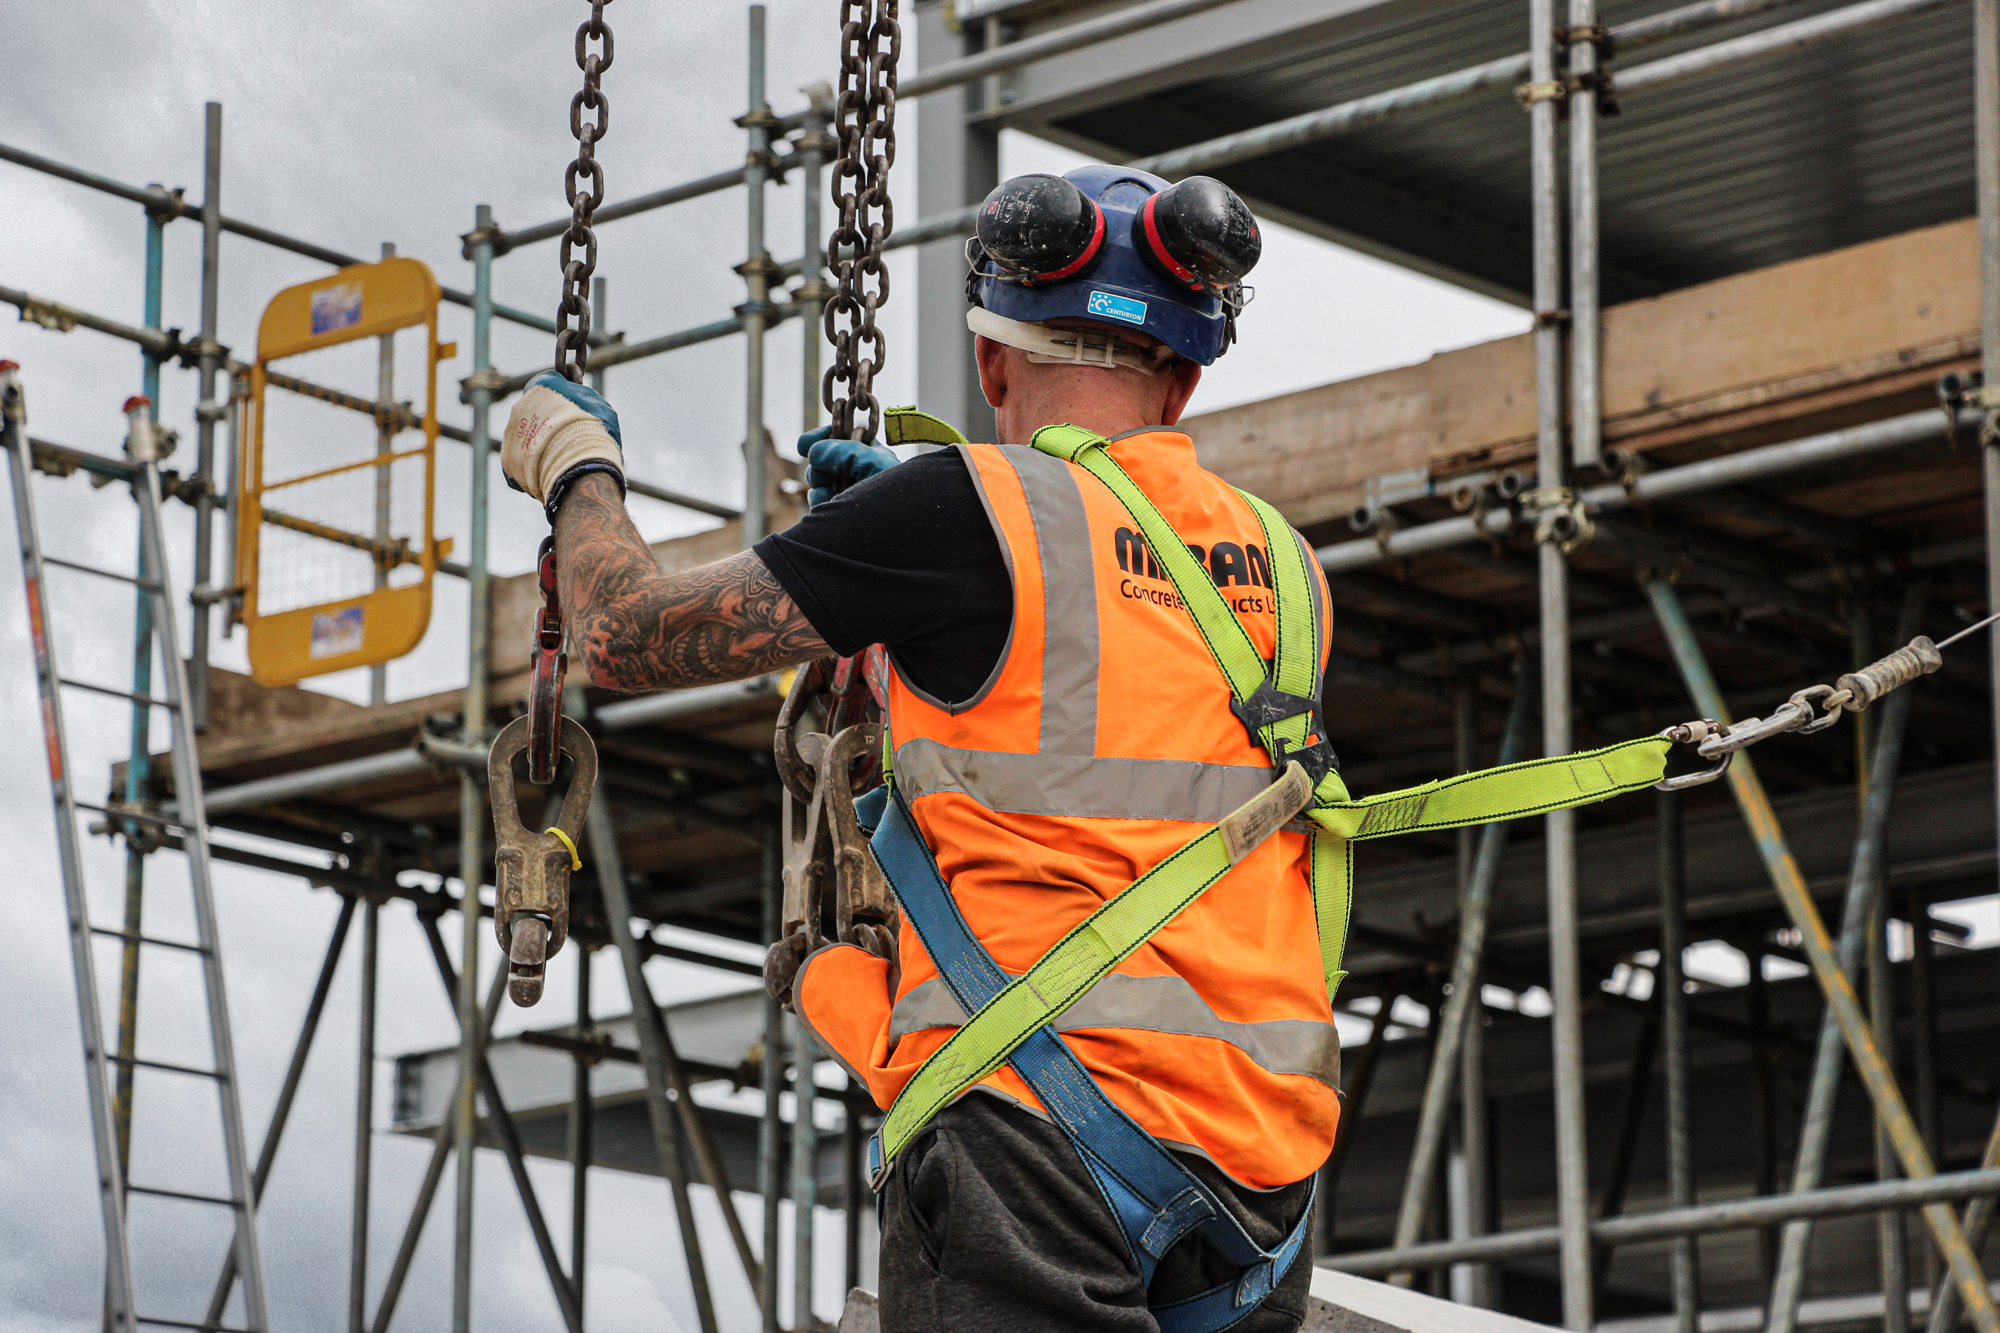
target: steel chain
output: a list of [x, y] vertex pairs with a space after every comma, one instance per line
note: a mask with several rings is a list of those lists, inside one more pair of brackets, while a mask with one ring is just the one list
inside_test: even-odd
[[880, 429], [881, 413], [872, 385], [885, 360], [885, 339], [875, 320], [888, 295], [891, 281], [882, 255], [894, 224], [888, 177], [895, 158], [895, 96], [900, 47], [899, 0], [843, 0], [839, 88], [834, 111], [838, 151], [830, 184], [838, 219], [826, 249], [834, 276], [834, 292], [823, 310], [824, 331], [834, 351], [821, 391], [836, 437], [872, 442]]
[[[570, 227], [561, 236], [559, 259], [564, 285], [557, 316], [555, 369], [571, 382], [582, 383], [587, 370], [591, 329], [589, 290], [597, 258], [597, 243], [591, 223], [594, 212], [605, 196], [605, 177], [593, 151], [608, 129], [608, 100], [600, 89], [600, 76], [613, 64], [613, 33], [602, 17], [609, 0], [590, 0], [591, 16], [576, 30], [575, 59], [584, 76], [583, 86], [570, 105], [570, 128], [578, 144], [577, 156], [565, 174], [566, 195], [573, 214]], [[587, 49], [592, 38], [602, 41], [602, 54]], [[585, 111], [595, 113], [593, 123], [584, 122]], [[577, 246], [583, 247], [583, 258], [574, 258]]]

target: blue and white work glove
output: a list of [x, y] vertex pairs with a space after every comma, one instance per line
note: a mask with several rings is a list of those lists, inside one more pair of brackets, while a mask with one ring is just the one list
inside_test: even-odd
[[797, 444], [798, 454], [807, 461], [807, 508], [813, 508], [849, 487], [894, 465], [900, 460], [887, 448], [851, 440], [831, 438], [832, 426], [823, 426], [800, 435]]
[[511, 411], [503, 439], [502, 464], [508, 484], [542, 502], [552, 524], [562, 496], [577, 478], [595, 470], [612, 474], [624, 491], [621, 436], [617, 413], [602, 396], [588, 386], [571, 382], [552, 369], [533, 378]]

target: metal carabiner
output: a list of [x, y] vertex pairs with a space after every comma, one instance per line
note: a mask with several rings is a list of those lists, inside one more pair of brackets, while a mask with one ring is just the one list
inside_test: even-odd
[[[1711, 719], [1702, 719], [1665, 728], [1658, 734], [1676, 744], [1691, 744], [1701, 747], [1707, 742], [1730, 735], [1730, 727]], [[1719, 758], [1702, 752], [1704, 756], [1715, 760], [1709, 768], [1677, 777], [1663, 778], [1653, 785], [1656, 790], [1672, 792], [1706, 784], [1722, 777], [1733, 760], [1734, 748], [1720, 752]]]
[[541, 999], [547, 958], [560, 950], [568, 934], [570, 876], [582, 863], [577, 850], [598, 774], [597, 752], [587, 731], [571, 717], [559, 717], [559, 750], [573, 758], [573, 773], [556, 824], [536, 833], [523, 826], [518, 810], [513, 760], [531, 745], [531, 715], [511, 721], [497, 736], [488, 755], [489, 791], [496, 833], [494, 926], [499, 943], [509, 959], [509, 995], [517, 1006], [531, 1007]]

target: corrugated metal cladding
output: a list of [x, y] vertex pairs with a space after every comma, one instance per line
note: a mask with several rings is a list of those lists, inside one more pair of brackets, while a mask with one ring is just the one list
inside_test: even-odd
[[[1615, 301], [1701, 282], [1973, 213], [1970, 8], [1953, 4], [1865, 31], [1625, 100], [1622, 115], [1601, 122], [1602, 221], [1607, 299]], [[1422, 265], [1522, 293], [1529, 288], [1528, 119], [1517, 101], [1496, 90], [1219, 172], [1241, 193]], [[1362, 36], [1058, 121], [1059, 129], [1134, 155], [1163, 151], [1525, 50], [1528, 8], [1519, 0], [1461, 0], [1457, 3], [1384, 6], [1389, 19]], [[1840, 7], [1839, 0], [1814, 0], [1618, 55], [1614, 70]], [[1605, 4], [1604, 20], [1614, 25], [1660, 11], [1658, 3]]]

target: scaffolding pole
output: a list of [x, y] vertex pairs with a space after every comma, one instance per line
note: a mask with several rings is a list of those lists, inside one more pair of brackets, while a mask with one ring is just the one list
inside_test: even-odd
[[[1479, 831], [1478, 851], [1460, 900], [1459, 936], [1449, 976], [1449, 990], [1433, 1045], [1416, 1137], [1404, 1183], [1394, 1242], [1399, 1248], [1414, 1245], [1421, 1237], [1448, 1128], [1454, 1088], [1459, 1074], [1462, 1043], [1470, 1025], [1481, 1022], [1478, 976], [1484, 949], [1492, 899], [1510, 827], [1505, 822], [1489, 824]], [[1525, 666], [1516, 672], [1515, 689], [1497, 762], [1500, 767], [1520, 761], [1525, 755], [1532, 697]], [[1408, 1285], [1410, 1273], [1395, 1277], [1397, 1285]]]
[[[1694, 1206], [1695, 1192], [1689, 1096], [1688, 1009], [1684, 965], [1686, 910], [1686, 872], [1682, 797], [1677, 791], [1662, 791], [1656, 795], [1657, 847], [1660, 912], [1660, 958], [1654, 984], [1659, 992], [1665, 1113], [1667, 1191], [1669, 1206], [1682, 1209]], [[1700, 1311], [1698, 1249], [1692, 1237], [1676, 1237], [1671, 1244], [1670, 1281], [1676, 1333], [1698, 1333]]]
[[[1924, 1177], [1725, 1201], [1596, 1220], [1589, 1225], [1592, 1238], [1599, 1244], [1622, 1247], [1677, 1238], [1767, 1227], [1806, 1217], [1818, 1219], [1866, 1214], [1896, 1208], [1948, 1206], [1951, 1201], [2000, 1197], [2000, 1169], [1984, 1169]], [[1320, 1267], [1363, 1276], [1378, 1276], [1405, 1269], [1430, 1270], [1458, 1263], [1518, 1259], [1559, 1253], [1562, 1238], [1559, 1226], [1545, 1226], [1502, 1233], [1474, 1240], [1429, 1242], [1418, 1246], [1322, 1255], [1316, 1262]]]
[[[1834, 944], [1785, 841], [1784, 834], [1747, 753], [1737, 754], [1726, 776], [1809, 963], [1875, 1109], [1893, 1141], [1903, 1169], [1912, 1182], [1935, 1177], [1934, 1166], [1862, 1010], [1849, 973], [1840, 964]], [[1728, 710], [1676, 593], [1666, 581], [1654, 578], [1645, 586], [1691, 697], [1703, 715], [1727, 723]], [[2000, 1315], [1955, 1211], [1940, 1201], [1923, 1207], [1935, 1243], [1945, 1257], [1978, 1333], [2000, 1333]]]
[[746, 378], [745, 397], [745, 497], [741, 542], [747, 550], [763, 538], [768, 527], [764, 409], [765, 333], [772, 308], [768, 297], [773, 264], [766, 247], [765, 222], [772, 115], [766, 99], [766, 6], [749, 5], [748, 110], [738, 123], [747, 129], [748, 147], [744, 169], [747, 257], [739, 269], [746, 283], [746, 302], [736, 311], [745, 335]]
[[[485, 834], [489, 816], [483, 787], [470, 769], [460, 773], [460, 876], [463, 884], [461, 961], [459, 966], [460, 1076], [454, 1111], [457, 1156], [452, 1333], [470, 1333], [473, 1203], [477, 1142], [476, 1098], [483, 1053], [483, 1030], [478, 981], [482, 920], [478, 907], [485, 860]], [[474, 273], [472, 352], [473, 367], [468, 396], [472, 414], [472, 451], [467, 565], [469, 570], [468, 673], [462, 723], [462, 740], [475, 748], [488, 743], [490, 579], [487, 566], [488, 504], [490, 485], [491, 336], [492, 209], [478, 204], [471, 244]]]
[[[670, 1188], [698, 1321], [703, 1333], [717, 1333], [716, 1315], [691, 1201], [681, 1142], [685, 1131], [675, 1126], [674, 1111], [667, 1100], [670, 1083], [665, 1028], [643, 971], [643, 961], [631, 929], [632, 911], [606, 794], [602, 784], [593, 792], [586, 824], [611, 937], [621, 959], [645, 1076], [645, 1098], [655, 1152]], [[717, 1187], [717, 1196], [727, 1216], [735, 1210], [727, 1188]], [[754, 1292], [761, 1294], [762, 1286], [754, 1269], [746, 1269]]]
[[[1865, 788], [1851, 860], [1837, 953], [1840, 966], [1850, 977], [1860, 971], [1870, 933], [1869, 919], [1879, 910], [1885, 890], [1883, 870], [1888, 826], [1913, 694], [1900, 689], [1885, 702], [1865, 777]], [[1798, 1143], [1792, 1186], [1794, 1193], [1819, 1187], [1822, 1179], [1843, 1063], [1841, 1030], [1831, 1008], [1823, 1015]], [[1767, 1309], [1766, 1333], [1795, 1333], [1813, 1224], [1802, 1219], [1785, 1227]], [[1906, 604], [1897, 642], [1905, 642], [1915, 633], [1922, 602], [1914, 597]]]
[[[1562, 219], [1557, 116], [1560, 93], [1556, 63], [1554, 0], [1530, 0], [1529, 15], [1530, 108], [1530, 150], [1538, 485], [1527, 508], [1537, 514], [1541, 689], [1544, 756], [1563, 756], [1572, 750], [1568, 574], [1560, 520], [1567, 519], [1570, 497], [1564, 486], [1564, 412]], [[1593, 1322], [1582, 1042], [1574, 813], [1565, 809], [1545, 815], [1554, 1121], [1563, 1324], [1572, 1330], [1587, 1330]]]
[[347, 1333], [366, 1333], [366, 1290], [367, 1286], [374, 1080], [379, 922], [379, 903], [370, 897], [363, 906], [362, 941], [359, 976], [359, 1018], [349, 1286]]

